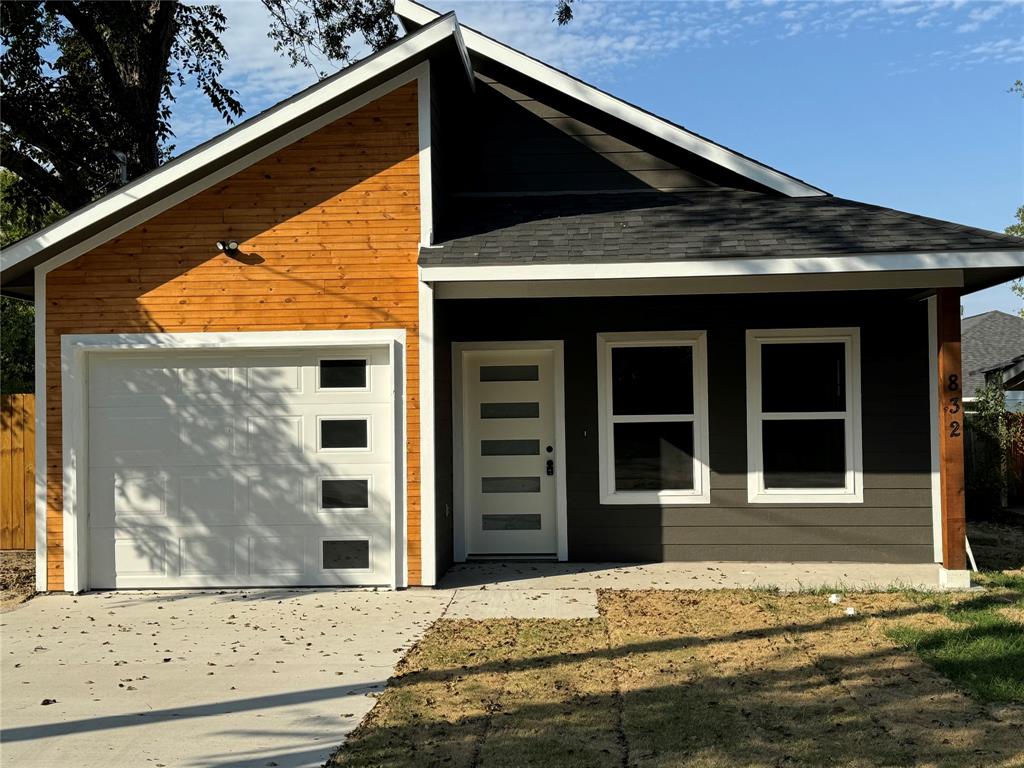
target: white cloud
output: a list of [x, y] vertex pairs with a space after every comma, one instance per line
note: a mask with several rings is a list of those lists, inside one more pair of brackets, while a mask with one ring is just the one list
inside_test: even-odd
[[[667, 56], [675, 51], [733, 44], [757, 45], [759, 40], [790, 39], [800, 36], [845, 36], [857, 31], [882, 34], [901, 30], [926, 35], [943, 28], [979, 35], [988, 29], [991, 42], [975, 42], [958, 50], [946, 44], [948, 51], [927, 60], [894, 62], [893, 70], [907, 72], [919, 64], [962, 67], [988, 61], [1019, 62], [1021, 42], [1014, 36], [1021, 27], [1023, 0], [998, 2], [954, 0], [834, 0], [825, 3], [788, 0], [585, 0], [574, 5], [574, 21], [562, 28], [552, 21], [555, 0], [425, 0], [439, 11], [455, 10], [462, 22], [579, 77], [610, 86], [624, 69]], [[230, 26], [225, 40], [229, 53], [222, 82], [237, 90], [249, 117], [317, 81], [315, 71], [291, 67], [266, 36], [270, 18], [260, 0], [225, 0], [222, 4]], [[225, 130], [226, 125], [191, 84], [180, 92], [173, 119], [180, 150]], [[322, 71], [332, 71], [330, 63], [317, 62]]]

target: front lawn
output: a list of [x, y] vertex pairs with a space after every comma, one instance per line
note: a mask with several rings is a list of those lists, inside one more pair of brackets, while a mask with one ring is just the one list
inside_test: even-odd
[[[1020, 705], [987, 706], [967, 695], [905, 646], [912, 643], [930, 662], [928, 634], [963, 628], [962, 616], [990, 610], [1024, 633], [1021, 591], [1009, 583], [984, 594], [1008, 602], [979, 605], [979, 595], [852, 594], [834, 606], [821, 594], [784, 595], [753, 591], [683, 592], [602, 592], [599, 619], [566, 621], [538, 620], [439, 621], [409, 654], [372, 712], [328, 764], [336, 766], [481, 767], [718, 766], [1024, 766], [1024, 722]], [[986, 699], [999, 689], [1013, 700], [1020, 686], [1019, 645], [991, 669], [974, 664], [975, 676], [1009, 681], [985, 684]], [[964, 690], [980, 690], [967, 679], [954, 678]], [[970, 655], [975, 659], [983, 649], [975, 644]]]

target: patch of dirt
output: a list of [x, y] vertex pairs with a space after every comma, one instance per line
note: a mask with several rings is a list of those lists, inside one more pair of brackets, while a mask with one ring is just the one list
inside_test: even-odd
[[1024, 515], [1005, 511], [1001, 514], [984, 520], [968, 520], [968, 538], [980, 571], [1024, 569]]
[[723, 591], [606, 591], [599, 593], [600, 620], [439, 620], [407, 657], [372, 712], [330, 762], [331, 766], [403, 766], [591, 768], [620, 766], [727, 768], [916, 766], [1021, 766], [1024, 743], [1015, 705], [991, 709], [972, 700], [916, 656], [888, 638], [886, 631], [895, 625], [946, 628], [951, 621], [939, 611], [954, 601], [977, 599], [976, 592], [957, 596], [914, 593], [866, 593], [843, 595], [836, 606], [824, 595]]
[[9, 611], [31, 598], [35, 593], [35, 553], [29, 550], [0, 551], [0, 612]]

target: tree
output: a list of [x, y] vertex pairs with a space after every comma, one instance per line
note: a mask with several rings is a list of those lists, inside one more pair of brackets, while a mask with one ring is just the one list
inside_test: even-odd
[[[34, 388], [34, 307], [29, 301], [7, 297], [0, 297], [0, 393], [32, 392]], [[17, 177], [9, 171], [0, 170], [0, 247], [4, 247], [60, 218], [65, 212], [54, 205], [40, 216], [36, 216], [8, 192], [17, 183]]]
[[168, 145], [174, 90], [192, 80], [228, 123], [243, 112], [233, 92], [218, 80], [227, 54], [221, 40], [226, 28], [225, 16], [217, 6], [195, 6], [175, 1], [85, 2], [38, 0], [0, 5], [0, 41], [6, 49], [0, 58], [0, 85], [4, 102], [0, 146], [4, 167], [14, 172], [20, 180], [9, 190], [36, 216], [55, 203], [69, 211], [79, 207], [124, 181], [157, 167], [173, 148]]
[[[1024, 238], [1024, 206], [1020, 206], [1016, 212], [1016, 222], [1005, 229], [1004, 233]], [[1024, 280], [1016, 280], [1012, 286], [1012, 290], [1022, 299], [1024, 299]], [[1020, 316], [1024, 318], [1024, 306], [1019, 311]]]
[[[170, 121], [176, 90], [190, 83], [201, 90], [212, 106], [229, 125], [244, 112], [236, 93], [220, 81], [228, 51], [224, 46], [227, 21], [218, 4], [199, 5], [181, 0], [25, 0], [0, 4], [0, 96], [5, 102], [0, 124], [1, 163], [19, 178], [9, 190], [27, 210], [40, 215], [55, 203], [70, 212], [126, 181], [153, 169], [173, 153]], [[359, 34], [372, 49], [380, 49], [397, 39], [392, 0], [261, 0], [272, 16], [268, 33], [276, 50], [289, 57], [293, 65], [311, 66], [318, 57], [341, 65], [352, 61], [351, 41]], [[572, 17], [572, 0], [556, 0], [555, 21], [565, 25]]]

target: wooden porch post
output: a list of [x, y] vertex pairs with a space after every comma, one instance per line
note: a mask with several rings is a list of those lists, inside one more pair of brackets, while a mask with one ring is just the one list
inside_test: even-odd
[[939, 445], [943, 566], [948, 570], [966, 570], [966, 556], [965, 485], [964, 466], [964, 411], [962, 385], [960, 321], [960, 295], [958, 289], [939, 289], [936, 294], [939, 425]]

